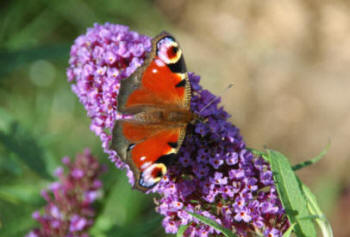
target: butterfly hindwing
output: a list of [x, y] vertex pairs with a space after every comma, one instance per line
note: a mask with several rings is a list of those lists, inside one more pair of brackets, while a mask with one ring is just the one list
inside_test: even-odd
[[159, 125], [148, 125], [127, 121], [117, 121], [114, 127], [112, 143], [112, 148], [117, 151], [118, 155], [128, 164], [134, 173], [135, 181], [135, 187], [141, 190], [145, 190], [152, 187], [157, 183], [158, 183], [167, 170], [167, 165], [172, 162], [181, 145], [184, 135], [184, 128], [178, 127], [171, 127], [171, 128]]

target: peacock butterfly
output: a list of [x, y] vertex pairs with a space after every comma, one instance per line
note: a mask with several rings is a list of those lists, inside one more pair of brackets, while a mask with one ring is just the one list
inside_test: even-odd
[[111, 148], [116, 151], [123, 161], [127, 163], [133, 172], [135, 180], [134, 187], [142, 191], [146, 191], [158, 183], [167, 172], [167, 166], [171, 161], [175, 159], [185, 137], [187, 124], [192, 121], [195, 116], [190, 110], [191, 88], [181, 48], [175, 38], [166, 32], [162, 32], [152, 40], [152, 50], [147, 56], [143, 65], [135, 71], [132, 75], [121, 82], [118, 98], [118, 108], [119, 112], [125, 115], [131, 115], [124, 119], [117, 120], [114, 125], [112, 139]]

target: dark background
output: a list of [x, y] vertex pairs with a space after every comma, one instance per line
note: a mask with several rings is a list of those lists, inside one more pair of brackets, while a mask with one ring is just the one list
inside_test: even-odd
[[[317, 195], [323, 209], [331, 221], [336, 236], [350, 236], [350, 208], [349, 148], [350, 128], [350, 69], [350, 3], [344, 0], [322, 1], [315, 0], [263, 1], [202, 0], [152, 1], [132, 0], [97, 1], [89, 0], [48, 1], [40, 0], [24, 1], [0, 1], [0, 236], [21, 236], [35, 226], [30, 214], [45, 204], [38, 193], [52, 181], [51, 175], [63, 156], [72, 156], [89, 146], [102, 162], [110, 166], [109, 172], [104, 176], [105, 190], [108, 194], [103, 206], [101, 214], [92, 230], [94, 236], [157, 236], [164, 234], [160, 221], [160, 216], [154, 213], [152, 197], [131, 190], [123, 171], [115, 169], [103, 153], [99, 139], [89, 130], [89, 120], [83, 107], [71, 91], [65, 75], [69, 54], [69, 49], [75, 38], [95, 23], [109, 22], [128, 25], [133, 30], [152, 36], [163, 30], [171, 32], [179, 40], [184, 51], [188, 69], [201, 75], [203, 86], [222, 97], [222, 103], [232, 116], [232, 122], [239, 127], [248, 145], [261, 150], [265, 146], [281, 151], [287, 155], [294, 164], [315, 156], [330, 142], [332, 146], [325, 158], [317, 164], [298, 173]], [[235, 84], [227, 93], [221, 94], [230, 83]]]

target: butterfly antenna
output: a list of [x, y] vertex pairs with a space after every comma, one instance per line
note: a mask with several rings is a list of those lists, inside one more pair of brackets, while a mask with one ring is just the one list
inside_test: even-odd
[[221, 93], [221, 96], [219, 98], [216, 97], [212, 99], [212, 100], [207, 103], [207, 105], [206, 105], [200, 110], [198, 114], [199, 114], [209, 106], [215, 102], [215, 100], [219, 99], [221, 97], [231, 88], [232, 88], [233, 84], [234, 83], [230, 83]]
[[[216, 97], [214, 98], [210, 101], [209, 101], [207, 105], [206, 105], [200, 110], [198, 114], [199, 114], [209, 106], [213, 103], [216, 101], [214, 100], [220, 99]], [[221, 93], [221, 96], [220, 97], [224, 96], [222, 95], [225, 94], [231, 87], [232, 89], [233, 84], [234, 83], [230, 83]], [[212, 132], [219, 136], [220, 138], [220, 136], [217, 132], [212, 129], [211, 128], [211, 132]], [[203, 120], [198, 118], [194, 120], [201, 122]]]

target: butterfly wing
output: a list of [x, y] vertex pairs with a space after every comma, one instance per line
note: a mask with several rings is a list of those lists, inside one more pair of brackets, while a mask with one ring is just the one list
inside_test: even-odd
[[145, 114], [146, 116], [138, 120], [122, 120], [116, 121], [113, 131], [112, 143], [111, 148], [117, 151], [122, 160], [127, 163], [134, 173], [135, 181], [135, 187], [140, 190], [144, 191], [154, 186], [161, 178], [166, 173], [167, 165], [177, 153], [181, 145], [184, 138], [187, 124], [183, 122], [170, 126], [167, 124], [162, 124], [160, 115], [157, 123], [153, 122], [155, 117], [151, 115], [150, 110], [155, 111], [164, 111], [171, 110], [178, 114], [176, 111], [180, 111], [184, 114], [190, 110], [190, 99], [191, 95], [190, 84], [187, 73], [181, 48], [175, 39], [167, 33], [163, 32], [152, 40], [152, 50], [145, 61], [144, 65], [128, 78], [122, 81], [118, 98], [118, 110], [123, 113], [138, 115]]
[[118, 110], [121, 112], [135, 113], [135, 111], [139, 111], [138, 107], [146, 106], [161, 107], [165, 108], [169, 106], [181, 108], [185, 109], [189, 109], [190, 105], [190, 97], [191, 93], [190, 88], [190, 84], [181, 48], [176, 40], [169, 34], [164, 32], [152, 39], [152, 50], [145, 61], [144, 65], [128, 78], [122, 81], [118, 98]]
[[167, 166], [174, 158], [180, 147], [179, 141], [182, 141], [185, 134], [185, 127], [168, 127], [160, 125], [147, 125], [130, 121], [124, 121], [120, 120], [116, 122], [113, 131], [112, 148], [116, 150], [119, 156], [127, 163], [134, 173], [135, 183], [135, 187], [141, 191], [145, 191], [157, 184], [167, 171]]

